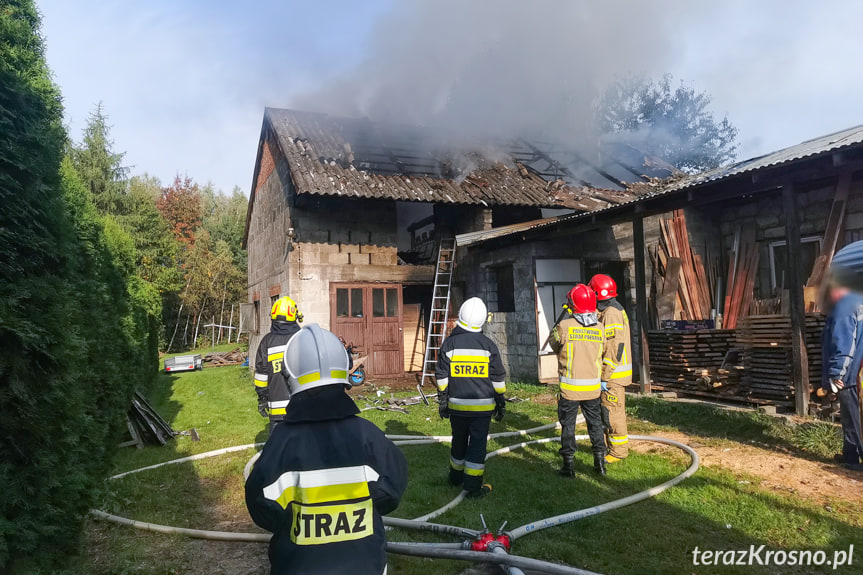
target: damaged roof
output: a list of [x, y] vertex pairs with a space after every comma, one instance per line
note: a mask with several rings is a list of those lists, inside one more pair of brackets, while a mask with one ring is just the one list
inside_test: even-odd
[[[590, 211], [631, 201], [636, 195], [626, 187], [628, 183], [645, 182], [658, 175], [669, 175], [671, 168], [630, 149], [612, 159], [605, 153], [603, 162], [590, 162], [578, 153], [555, 150], [549, 146], [523, 140], [486, 144], [480, 149], [454, 151], [435, 139], [430, 131], [422, 128], [373, 123], [367, 119], [333, 117], [325, 114], [266, 108], [265, 127], [269, 127], [288, 163], [297, 194], [492, 206], [529, 206]], [[640, 158], [641, 166], [634, 165], [633, 157]]]
[[607, 212], [616, 211], [656, 198], [701, 187], [730, 179], [736, 176], [744, 175], [799, 162], [807, 159], [863, 147], [863, 124], [841, 131], [805, 141], [799, 144], [757, 157], [689, 176], [676, 175], [665, 179], [651, 179], [630, 186], [635, 195], [631, 200], [615, 206], [609, 206], [591, 212], [565, 215], [506, 226], [484, 231], [467, 233], [456, 236], [457, 245], [464, 246], [480, 243], [491, 239], [517, 235], [524, 232], [597, 217]]

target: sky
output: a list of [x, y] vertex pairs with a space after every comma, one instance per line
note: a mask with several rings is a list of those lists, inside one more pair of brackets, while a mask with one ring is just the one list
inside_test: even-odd
[[229, 192], [237, 185], [248, 195], [264, 107], [292, 107], [437, 126], [446, 134], [498, 127], [518, 134], [533, 130], [563, 139], [577, 138], [595, 90], [617, 77], [634, 74], [657, 77], [667, 72], [695, 89], [712, 94], [712, 112], [727, 117], [739, 128], [740, 160], [863, 123], [863, 75], [858, 73], [863, 55], [863, 3], [852, 0], [682, 2], [670, 0], [620, 0], [613, 2], [566, 0], [280, 0], [150, 0], [141, 3], [116, 0], [37, 0], [42, 15], [48, 62], [63, 94], [69, 132], [77, 142], [89, 114], [100, 101], [112, 127], [115, 150], [124, 152], [132, 174], [150, 173], [166, 185], [179, 173]]

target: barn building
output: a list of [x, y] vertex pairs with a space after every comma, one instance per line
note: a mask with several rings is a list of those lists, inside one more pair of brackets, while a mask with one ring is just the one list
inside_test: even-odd
[[[371, 376], [390, 377], [421, 369], [438, 245], [442, 239], [538, 220], [553, 214], [584, 213], [620, 205], [636, 198], [626, 184], [670, 175], [673, 169], [624, 147], [577, 152], [527, 140], [487, 141], [479, 145], [447, 143], [425, 129], [374, 123], [368, 120], [269, 108], [264, 113], [250, 195], [244, 241], [248, 254], [248, 302], [244, 314], [245, 330], [250, 332], [252, 351], [269, 328], [271, 301], [288, 294], [298, 301], [307, 323], [314, 322], [333, 331], [369, 357], [367, 368]], [[492, 310], [506, 313], [516, 305], [535, 318], [534, 292], [511, 289], [523, 269], [495, 264], [485, 268], [486, 278], [502, 287], [487, 295]], [[453, 308], [477, 288], [457, 275], [451, 287]], [[510, 343], [530, 340], [536, 347], [536, 329], [531, 333], [511, 335]], [[569, 258], [567, 246], [561, 246], [557, 258]], [[517, 354], [511, 354], [511, 367], [517, 367]]]

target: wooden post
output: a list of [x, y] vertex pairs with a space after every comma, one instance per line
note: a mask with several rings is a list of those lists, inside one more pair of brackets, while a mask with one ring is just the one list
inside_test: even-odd
[[800, 233], [796, 197], [793, 183], [787, 181], [782, 188], [786, 233], [787, 255], [789, 265], [787, 266], [791, 325], [792, 359], [792, 374], [794, 383], [796, 412], [799, 417], [807, 415], [810, 392], [807, 350], [805, 344], [804, 279], [797, 264], [800, 260]]
[[651, 394], [651, 388], [648, 344], [647, 339], [647, 312], [646, 301], [648, 296], [647, 292], [645, 272], [645, 253], [643, 219], [641, 215], [636, 215], [633, 220], [634, 263], [635, 269], [636, 299], [636, 318], [638, 325], [640, 348], [640, 390], [642, 394]]

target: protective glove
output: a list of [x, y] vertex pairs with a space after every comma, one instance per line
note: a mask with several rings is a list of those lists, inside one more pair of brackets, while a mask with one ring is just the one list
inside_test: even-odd
[[604, 391], [608, 391], [608, 382], [604, 381], [601, 381], [601, 390]]
[[506, 411], [506, 403], [505, 398], [502, 394], [495, 396], [496, 405], [493, 416], [494, 420], [498, 422], [502, 421], [505, 415]]
[[438, 408], [439, 416], [443, 419], [449, 419], [448, 398], [448, 394], [445, 390], [444, 392], [438, 391]]
[[266, 388], [255, 387], [258, 399], [258, 410], [259, 414], [263, 417], [269, 417], [268, 406], [268, 394]]
[[447, 402], [439, 402], [438, 410], [439, 412], [439, 416], [443, 419], [448, 419], [449, 417], [449, 411]]

